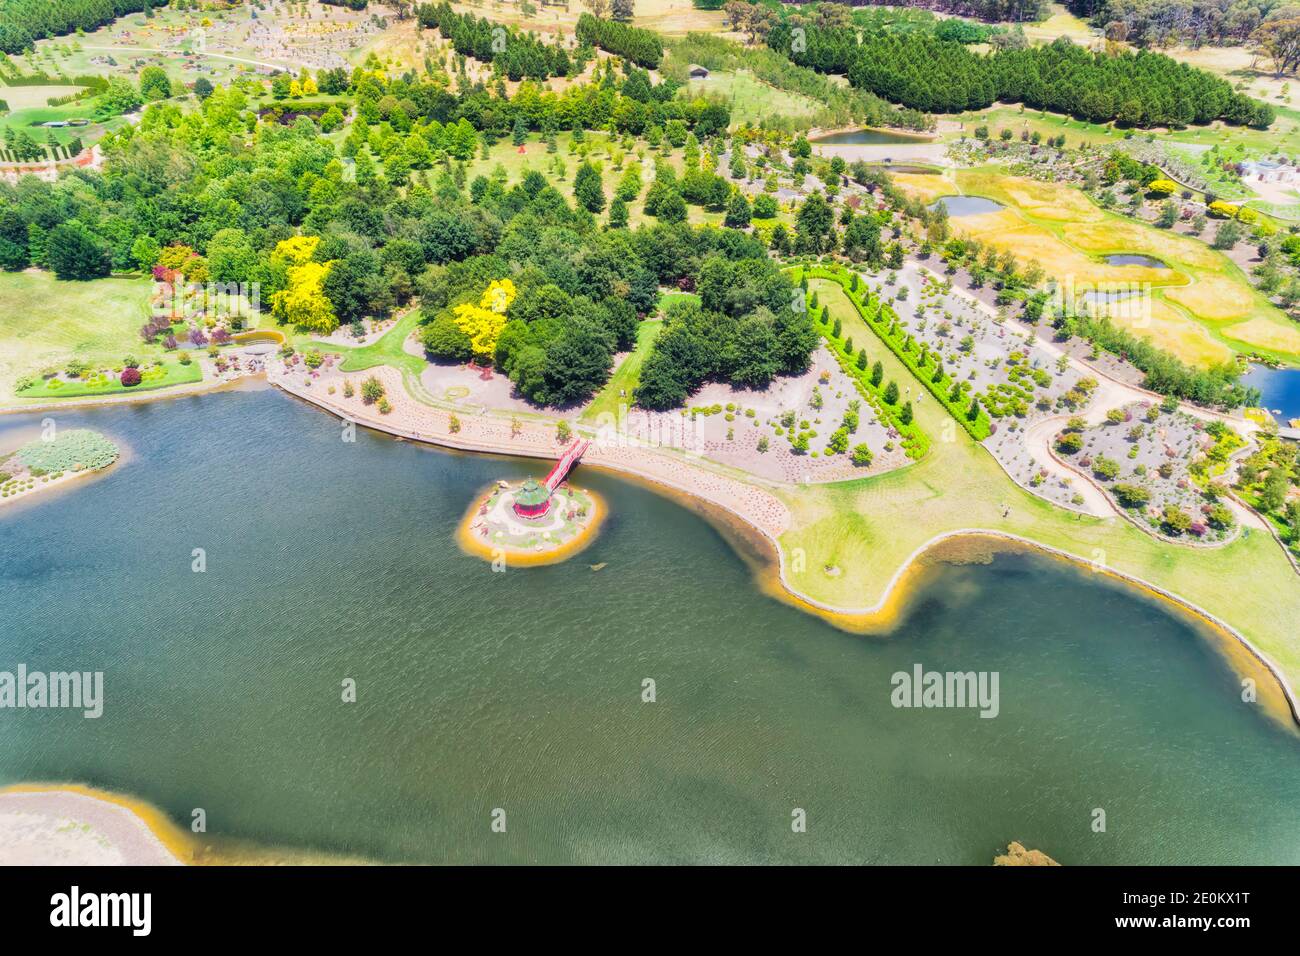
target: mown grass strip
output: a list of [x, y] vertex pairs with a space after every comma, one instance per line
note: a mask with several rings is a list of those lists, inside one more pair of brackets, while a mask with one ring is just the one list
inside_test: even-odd
[[954, 400], [951, 396], [955, 382], [945, 371], [936, 376], [935, 371], [919, 363], [919, 355], [907, 347], [907, 339], [893, 309], [874, 296], [874, 310], [868, 307], [851, 287], [852, 279], [848, 271], [838, 266], [812, 266], [799, 269], [796, 278], [825, 278], [838, 283], [865, 323], [931, 394], [976, 441], [982, 441], [992, 433], [992, 422], [986, 411], [973, 396], [967, 405], [964, 391], [960, 400]]

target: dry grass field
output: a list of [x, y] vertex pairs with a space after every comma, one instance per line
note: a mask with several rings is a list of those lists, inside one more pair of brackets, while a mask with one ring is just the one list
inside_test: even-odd
[[[1230, 260], [1197, 239], [1145, 225], [1102, 210], [1072, 187], [1009, 176], [991, 168], [950, 171], [942, 175], [897, 175], [896, 184], [929, 201], [946, 194], [973, 194], [994, 200], [1006, 207], [998, 211], [952, 218], [952, 229], [1013, 253], [1022, 262], [1036, 260], [1051, 278], [1076, 290], [1145, 284], [1150, 290], [1150, 310], [1115, 311], [1115, 320], [1190, 363], [1204, 366], [1229, 359], [1234, 352], [1260, 351], [1290, 362], [1300, 361], [1300, 330], [1252, 288], [1246, 276]], [[1105, 256], [1122, 253], [1147, 255], [1169, 265], [1168, 269], [1106, 264]]]

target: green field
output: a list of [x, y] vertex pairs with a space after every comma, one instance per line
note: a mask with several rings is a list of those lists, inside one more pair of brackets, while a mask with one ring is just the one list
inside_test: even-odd
[[47, 97], [56, 97], [76, 91], [79, 87], [72, 86], [56, 87], [16, 87], [0, 86], [0, 98], [9, 104], [11, 112], [0, 114], [0, 140], [8, 129], [26, 133], [39, 144], [44, 145], [52, 138], [60, 144], [65, 144], [77, 137], [85, 144], [93, 143], [102, 137], [106, 131], [120, 127], [127, 121], [117, 116], [102, 123], [92, 122], [85, 126], [52, 129], [43, 127], [40, 123], [78, 119], [92, 119], [94, 110], [92, 99], [55, 107], [45, 106], [43, 97], [36, 103], [30, 93], [35, 90]]
[[[637, 340], [635, 348], [616, 369], [608, 382], [583, 413], [581, 420], [585, 422], [596, 422], [601, 415], [607, 413], [617, 418], [621, 404], [630, 406], [635, 389], [639, 383], [639, 374], [654, 342], [662, 331], [662, 319], [648, 319], [640, 323], [637, 332]], [[673, 298], [677, 296], [665, 296], [664, 299]]]
[[15, 379], [50, 367], [61, 368], [74, 358], [90, 364], [119, 364], [125, 356], [132, 355], [145, 364], [166, 354], [160, 345], [147, 345], [140, 340], [139, 327], [148, 321], [152, 282], [146, 279], [104, 279], [87, 282], [60, 281], [47, 272], [34, 272], [0, 273], [0, 339], [5, 345], [0, 351], [0, 402], [12, 399]]
[[707, 79], [691, 79], [686, 88], [692, 96], [702, 96], [721, 99], [730, 106], [732, 125], [770, 123], [773, 118], [782, 117], [797, 120], [811, 120], [823, 107], [816, 101], [806, 96], [777, 89], [760, 80], [747, 70], [712, 72]]
[[[1300, 593], [1294, 572], [1278, 545], [1264, 532], [1247, 533], [1223, 548], [1196, 548], [1163, 543], [1118, 517], [1100, 520], [1064, 511], [1014, 485], [990, 454], [959, 429], [946, 427], [948, 415], [927, 396], [914, 404], [917, 419], [928, 434], [940, 436], [922, 462], [876, 477], [829, 485], [804, 486], [782, 493], [793, 517], [792, 528], [780, 538], [789, 580], [800, 594], [843, 608], [866, 608], [883, 599], [888, 582], [912, 553], [939, 534], [966, 529], [982, 529], [1018, 535], [1069, 553], [1086, 562], [1132, 575], [1187, 598], [1233, 625], [1284, 670], [1293, 686], [1300, 686], [1300, 644], [1293, 623], [1300, 618]], [[828, 284], [819, 296], [838, 313], [847, 314], [832, 303], [844, 293]], [[869, 354], [886, 352], [875, 337], [865, 342]]]

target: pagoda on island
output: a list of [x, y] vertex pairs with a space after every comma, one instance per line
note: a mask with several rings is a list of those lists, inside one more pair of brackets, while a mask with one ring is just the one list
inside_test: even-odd
[[518, 516], [528, 519], [536, 519], [544, 516], [549, 512], [551, 493], [550, 489], [536, 480], [530, 478], [525, 481], [514, 494], [513, 509]]
[[551, 495], [588, 448], [590, 443], [587, 439], [577, 439], [566, 451], [553, 467], [543, 482], [539, 483], [534, 479], [527, 479], [515, 493], [512, 507], [515, 514], [522, 518], [535, 520], [544, 516], [549, 512]]

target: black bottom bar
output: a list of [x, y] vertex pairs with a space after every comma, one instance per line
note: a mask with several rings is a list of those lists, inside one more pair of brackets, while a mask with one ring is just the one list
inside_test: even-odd
[[[1254, 929], [1289, 929], [1294, 908], [1294, 871], [1283, 868], [987, 868], [711, 869], [374, 868], [0, 869], [6, 941], [77, 934], [80, 945], [97, 938], [117, 941], [322, 943], [381, 942], [400, 933], [450, 943], [468, 930], [484, 939], [529, 934], [533, 942], [573, 941], [591, 934], [612, 942], [607, 930], [623, 927], [628, 942], [648, 934], [665, 942], [672, 928], [711, 928], [734, 943], [749, 936], [850, 933], [862, 939], [905, 933], [916, 936], [917, 945], [946, 940], [1034, 939], [1037, 932], [1043, 945], [1102, 936], [1182, 939], [1194, 934], [1224, 943]], [[89, 922], [117, 922], [117, 926], [85, 926]]]

